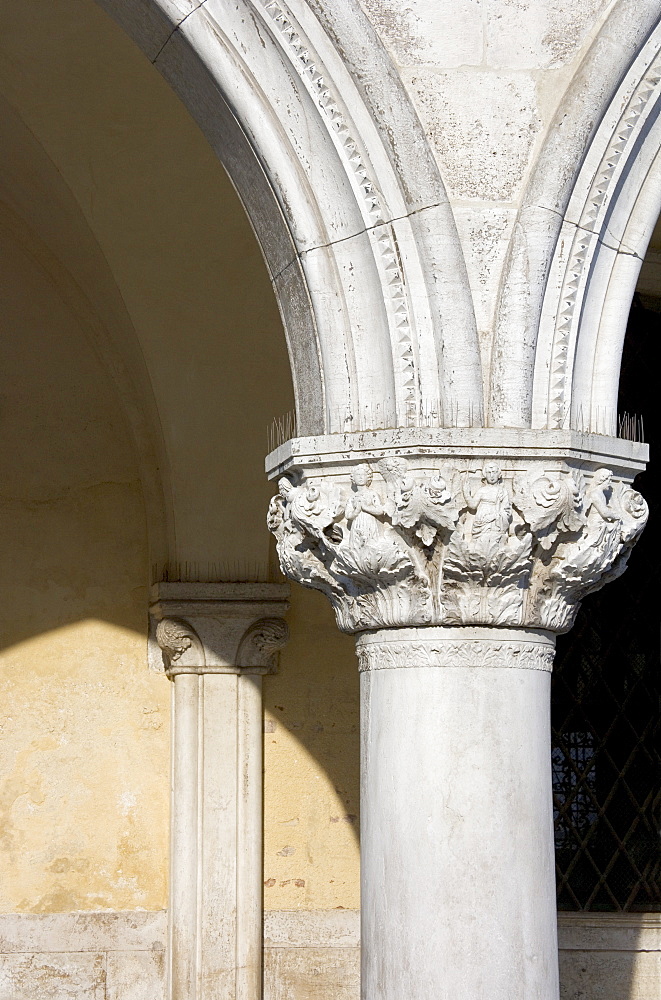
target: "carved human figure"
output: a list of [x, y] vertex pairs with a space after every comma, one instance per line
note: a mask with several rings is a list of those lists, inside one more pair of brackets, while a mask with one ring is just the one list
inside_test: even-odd
[[451, 503], [452, 497], [447, 487], [447, 483], [439, 471], [437, 471], [430, 481], [427, 487], [427, 493], [430, 499], [434, 504], [443, 505]]
[[594, 523], [595, 515], [599, 515], [604, 521], [611, 522], [621, 521], [621, 513], [614, 494], [611, 469], [601, 468], [595, 471], [587, 497], [588, 521]]
[[[365, 462], [353, 467], [349, 494], [338, 485], [337, 474], [312, 481], [282, 478], [269, 510], [269, 526], [276, 535], [281, 566], [287, 575], [329, 595], [341, 626], [345, 631], [423, 624], [529, 626], [566, 631], [583, 596], [623, 571], [629, 552], [647, 520], [647, 503], [634, 489], [614, 479], [607, 468], [587, 473], [587, 491], [582, 473], [566, 464], [556, 471], [537, 461], [521, 472], [509, 488], [496, 461], [484, 460], [480, 473], [463, 473], [462, 487], [455, 488], [460, 469], [412, 471], [403, 455], [380, 457], [377, 468], [384, 484], [372, 489], [372, 468]], [[470, 511], [457, 531], [460, 508]]]
[[481, 486], [473, 493], [468, 477], [464, 483], [463, 491], [467, 507], [474, 515], [471, 531], [472, 538], [480, 538], [486, 541], [500, 541], [507, 536], [512, 519], [512, 507], [509, 494], [503, 483], [502, 471], [495, 462], [486, 462], [482, 471]]
[[351, 475], [352, 492], [346, 501], [344, 509], [344, 514], [349, 525], [354, 543], [360, 539], [366, 542], [381, 534], [381, 525], [377, 518], [384, 516], [384, 508], [381, 499], [376, 491], [370, 489], [373, 476], [371, 468], [366, 464], [360, 464], [353, 469]]

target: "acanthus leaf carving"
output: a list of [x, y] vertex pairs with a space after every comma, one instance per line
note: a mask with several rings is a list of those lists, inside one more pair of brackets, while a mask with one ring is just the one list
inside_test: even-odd
[[340, 628], [348, 632], [426, 624], [520, 626], [565, 631], [570, 627], [581, 599], [623, 571], [629, 554], [647, 519], [647, 504], [627, 483], [615, 482], [609, 469], [596, 469], [585, 483], [582, 474], [568, 466], [549, 472], [539, 462], [506, 477], [498, 464], [488, 459], [479, 470], [460, 468], [415, 472], [400, 455], [377, 461], [378, 485], [374, 484], [375, 471], [364, 461], [353, 466], [348, 490], [334, 478], [293, 482], [284, 476], [269, 511], [269, 526], [276, 536], [282, 570], [290, 577], [326, 593], [334, 607]]
[[166, 673], [178, 666], [203, 666], [205, 662], [204, 647], [195, 629], [187, 622], [182, 619], [168, 617], [160, 620], [156, 626], [156, 640], [162, 652], [164, 667]]
[[614, 485], [611, 470], [601, 468], [595, 471], [583, 501], [583, 522], [578, 537], [562, 542], [538, 564], [532, 581], [530, 605], [533, 622], [543, 628], [564, 631], [571, 627], [583, 598], [621, 575], [625, 570], [631, 550], [647, 521], [648, 507], [643, 497], [633, 489]]
[[275, 668], [277, 654], [289, 639], [289, 628], [283, 618], [262, 618], [252, 624], [247, 630], [241, 640], [237, 654], [237, 667], [243, 667], [264, 668], [272, 672]]

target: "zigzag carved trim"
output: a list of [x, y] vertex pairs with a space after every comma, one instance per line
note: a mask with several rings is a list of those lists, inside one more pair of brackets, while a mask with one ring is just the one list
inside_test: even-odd
[[609, 202], [614, 179], [619, 176], [633, 145], [632, 139], [638, 135], [651, 101], [661, 95], [659, 88], [661, 81], [661, 47], [657, 47], [646, 72], [634, 90], [612, 133], [605, 152], [596, 171], [585, 202], [571, 248], [564, 274], [556, 317], [552, 350], [549, 401], [549, 427], [560, 428], [565, 424], [569, 379], [569, 352], [580, 314], [577, 306], [597, 243]]
[[415, 362], [409, 305], [401, 263], [391, 227], [386, 220], [382, 200], [338, 99], [332, 91], [320, 60], [291, 16], [277, 0], [259, 0], [262, 6], [275, 25], [284, 41], [291, 59], [307, 89], [320, 109], [329, 131], [339, 149], [346, 168], [361, 195], [368, 226], [374, 233], [374, 241], [377, 251], [376, 257], [386, 289], [392, 341], [397, 365], [395, 373], [398, 397], [403, 405], [415, 404], [417, 399]]

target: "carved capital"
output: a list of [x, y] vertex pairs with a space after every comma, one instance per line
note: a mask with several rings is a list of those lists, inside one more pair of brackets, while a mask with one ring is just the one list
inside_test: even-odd
[[249, 627], [241, 640], [237, 655], [237, 666], [244, 668], [255, 667], [264, 668], [270, 671], [274, 670], [276, 655], [289, 639], [289, 629], [285, 621], [281, 618], [265, 618], [259, 620]]
[[149, 648], [150, 666], [157, 671], [165, 671], [170, 677], [182, 673], [236, 673], [244, 671], [266, 673], [275, 670], [279, 650], [287, 641], [289, 633], [283, 617], [288, 609], [289, 584], [243, 583], [171, 583], [154, 585], [150, 610], [151, 630]]
[[630, 551], [647, 522], [647, 503], [631, 486], [636, 465], [616, 453], [612, 469], [602, 465], [593, 452], [572, 450], [565, 459], [550, 449], [517, 446], [502, 456], [479, 454], [478, 449], [411, 448], [409, 458], [392, 448], [325, 462], [292, 458], [269, 508], [268, 525], [275, 536], [282, 571], [290, 578], [326, 593], [334, 607], [339, 627], [345, 632], [428, 625], [525, 627], [560, 632], [570, 629], [582, 598], [624, 572]]
[[164, 668], [166, 673], [171, 673], [174, 667], [201, 667], [205, 666], [204, 648], [195, 630], [188, 622], [178, 618], [164, 618], [157, 622], [155, 633], [156, 641], [162, 653]]

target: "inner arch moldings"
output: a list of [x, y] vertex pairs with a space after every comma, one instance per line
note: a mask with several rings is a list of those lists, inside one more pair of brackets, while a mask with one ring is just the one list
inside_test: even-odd
[[[293, 371], [299, 435], [413, 423], [435, 403], [438, 423], [481, 422], [482, 398], [477, 335], [463, 257], [450, 205], [423, 131], [389, 59], [366, 18], [352, 5], [346, 35], [369, 35], [370, 66], [355, 67], [339, 53], [338, 24], [325, 24], [303, 3], [292, 3], [290, 10], [278, 0], [247, 0], [231, 6], [211, 0], [198, 4], [152, 0], [138, 11], [125, 0], [99, 0], [102, 6], [128, 31], [181, 97], [226, 168], [244, 204], [263, 250], [283, 317]], [[372, 77], [385, 89], [407, 136], [405, 143], [383, 124], [370, 96]]]

